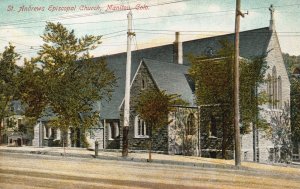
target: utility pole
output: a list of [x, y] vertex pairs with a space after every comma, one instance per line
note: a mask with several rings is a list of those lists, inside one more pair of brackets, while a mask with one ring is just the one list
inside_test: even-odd
[[245, 15], [241, 13], [240, 8], [241, 5], [240, 0], [236, 0], [236, 5], [235, 24], [235, 48], [234, 69], [234, 118], [235, 138], [235, 166], [240, 166], [241, 164], [241, 150], [240, 135], [239, 118], [240, 120], [239, 109], [239, 40], [240, 20], [240, 16], [244, 16]]
[[127, 157], [128, 155], [128, 135], [130, 119], [130, 90], [131, 70], [131, 37], [135, 35], [132, 31], [132, 13], [131, 11], [127, 14], [128, 22], [127, 42], [127, 53], [126, 72], [125, 89], [124, 112], [124, 116], [123, 135], [123, 140], [122, 153], [122, 157]]

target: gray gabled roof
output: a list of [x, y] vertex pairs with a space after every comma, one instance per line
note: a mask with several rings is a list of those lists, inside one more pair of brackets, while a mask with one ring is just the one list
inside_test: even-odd
[[[116, 54], [94, 58], [96, 60], [100, 58], [105, 58], [109, 68], [114, 72], [117, 78], [117, 86], [113, 93], [110, 101], [101, 101], [101, 119], [119, 119], [119, 107], [124, 97], [125, 89], [126, 52]], [[154, 72], [156, 64], [161, 64], [160, 71], [168, 71], [165, 69], [183, 69], [183, 67], [175, 65], [173, 68], [169, 62], [173, 62], [173, 58], [174, 44], [170, 44], [166, 45], [160, 46], [133, 51], [132, 52], [132, 62], [131, 79], [132, 79], [137, 70], [139, 64], [142, 58], [149, 59], [147, 64]], [[266, 54], [266, 50], [272, 34], [268, 27], [258, 29], [240, 32], [240, 56], [249, 59], [256, 56], [260, 56]], [[189, 61], [186, 55], [205, 55], [205, 54], [209, 48], [216, 52], [220, 47], [219, 40], [227, 40], [232, 43], [234, 39], [234, 34], [224, 35], [200, 39], [183, 42], [183, 53], [184, 57], [183, 61], [184, 65], [189, 65]], [[183, 85], [169, 79], [167, 85], [159, 79], [160, 85], [165, 87], [174, 86], [174, 89], [168, 88], [169, 91], [177, 91], [175, 85]], [[188, 94], [181, 94], [184, 96], [190, 101], [191, 99]], [[151, 60], [158, 60], [156, 61], [149, 63]], [[155, 65], [149, 66], [152, 63], [154, 63]], [[171, 73], [168, 74], [173, 77]]]
[[147, 59], [142, 59], [145, 64], [151, 75], [157, 86], [160, 90], [164, 90], [169, 94], [176, 94], [180, 95], [180, 97], [191, 105], [194, 105], [194, 97], [193, 92], [190, 86], [186, 77], [188, 73], [189, 66], [185, 65], [181, 65], [177, 64], [164, 62], [160, 61]]
[[[100, 115], [101, 119], [119, 119], [119, 107], [124, 97], [125, 91], [125, 82], [126, 60], [126, 53], [121, 53], [117, 54], [101, 57], [95, 58], [95, 60], [100, 58], [104, 58], [107, 63], [109, 69], [111, 69], [115, 74], [117, 78], [117, 85], [114, 89], [112, 96], [109, 102], [105, 100], [101, 102], [101, 111]], [[173, 61], [173, 57], [172, 52], [173, 54], [173, 45], [166, 45], [164, 46], [151, 48], [134, 51], [132, 51], [132, 64], [131, 79], [137, 70], [139, 64], [143, 57], [144, 58], [162, 59], [165, 61]], [[166, 56], [167, 55], [172, 55], [172, 56]]]
[[[245, 59], [250, 59], [257, 56], [261, 56], [266, 54], [267, 47], [271, 38], [272, 34], [268, 27], [264, 28], [240, 32], [240, 57], [247, 58]], [[221, 47], [219, 41], [226, 40], [233, 43], [234, 41], [234, 34], [226, 34], [228, 35], [223, 35], [206, 38], [188, 41], [183, 43], [183, 51], [184, 55], [196, 55], [196, 56], [205, 55], [210, 48], [215, 52]], [[188, 57], [184, 56], [184, 64], [189, 64]]]

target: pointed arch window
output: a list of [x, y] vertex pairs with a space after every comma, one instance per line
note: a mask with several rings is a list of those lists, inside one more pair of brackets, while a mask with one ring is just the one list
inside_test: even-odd
[[269, 73], [268, 75], [267, 84], [267, 91], [269, 103], [269, 108], [278, 109], [282, 108], [282, 80], [281, 76], [277, 76], [276, 66], [273, 66], [272, 71], [272, 77]]
[[141, 88], [142, 90], [146, 89], [147, 85], [146, 79], [144, 78], [142, 78], [141, 81]]
[[148, 138], [149, 136], [149, 128], [147, 126], [146, 122], [138, 116], [136, 116], [135, 119], [135, 138]]
[[273, 95], [272, 82], [272, 78], [270, 74], [268, 74], [267, 85], [267, 92], [268, 98], [269, 108], [272, 108], [272, 103], [273, 105], [272, 99], [273, 101]]
[[272, 71], [273, 88], [273, 98], [272, 100], [273, 104], [272, 104], [274, 109], [276, 109], [277, 108], [278, 100], [277, 101], [278, 97], [278, 89], [277, 74], [276, 68], [274, 65]]
[[280, 75], [278, 78], [278, 101], [277, 99], [278, 103], [278, 108], [281, 109], [282, 107], [282, 80]]
[[190, 113], [187, 119], [187, 123], [186, 134], [189, 135], [194, 135], [195, 133], [195, 129], [196, 131], [195, 126], [195, 117], [193, 113]]

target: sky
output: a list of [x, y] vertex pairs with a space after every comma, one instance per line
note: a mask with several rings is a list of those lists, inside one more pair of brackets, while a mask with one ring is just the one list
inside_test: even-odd
[[[70, 1], [64, 0], [0, 0], [0, 52], [3, 52], [4, 48], [9, 42], [16, 46], [16, 51], [24, 58], [34, 57], [39, 49], [43, 42], [40, 36], [42, 35], [47, 21], [54, 22], [59, 22], [65, 25], [68, 29], [73, 30], [78, 38], [87, 34], [102, 36], [102, 44], [91, 53], [95, 56], [98, 56], [126, 51], [127, 29], [127, 21], [128, 7], [132, 8], [133, 20], [133, 30], [136, 35], [133, 39], [132, 50], [140, 49], [174, 42], [176, 30], [181, 32], [181, 39], [182, 41], [234, 32], [235, 16], [234, 18], [235, 0], [88, 0], [74, 0]], [[275, 25], [282, 51], [293, 55], [300, 55], [300, 0], [241, 0], [241, 8], [242, 12], [247, 13], [244, 18], [241, 18], [241, 31], [267, 27], [269, 26], [270, 14], [269, 8], [272, 3], [275, 9]], [[23, 61], [21, 59], [19, 63], [21, 65]]]

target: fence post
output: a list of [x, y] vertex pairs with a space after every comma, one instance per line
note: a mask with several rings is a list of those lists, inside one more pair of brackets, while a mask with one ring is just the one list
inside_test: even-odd
[[98, 150], [99, 144], [97, 140], [95, 142], [95, 157], [99, 156], [98, 155]]

